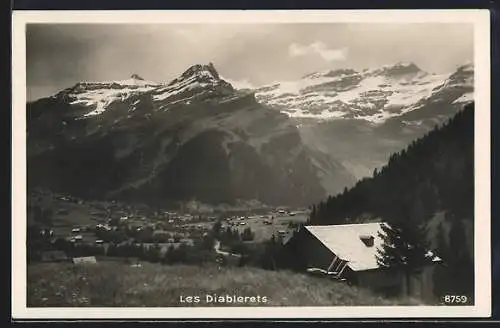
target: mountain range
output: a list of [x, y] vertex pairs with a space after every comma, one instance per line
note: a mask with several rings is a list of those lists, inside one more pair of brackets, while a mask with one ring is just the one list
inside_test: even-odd
[[388, 65], [360, 72], [350, 69], [331, 70], [324, 72], [311, 73], [296, 81], [277, 83], [256, 89], [256, 97], [258, 101], [287, 115], [298, 125], [303, 141], [308, 145], [331, 155], [333, 159], [342, 165], [358, 179], [371, 175], [375, 168], [379, 168], [386, 163], [391, 154], [405, 148], [410, 142], [420, 137], [458, 112], [465, 105], [473, 101], [474, 81], [473, 65], [469, 63], [460, 66], [454, 71], [447, 74], [432, 74], [424, 71], [413, 63], [400, 62], [393, 65]]
[[113, 198], [157, 201], [195, 199], [213, 203], [255, 199], [273, 205], [309, 205], [354, 184], [356, 180], [371, 173], [373, 169], [385, 163], [390, 155], [453, 115], [465, 104], [472, 100], [473, 86], [472, 65], [465, 65], [447, 75], [435, 75], [424, 72], [413, 63], [403, 63], [360, 72], [348, 69], [312, 73], [297, 81], [278, 83], [254, 89], [239, 88], [221, 77], [212, 63], [205, 65], [193, 65], [170, 83], [159, 83], [145, 80], [135, 73], [127, 80], [102, 82], [80, 82], [51, 96], [27, 103], [28, 159], [28, 186], [42, 186], [91, 198]]
[[342, 179], [353, 179], [341, 166], [329, 160], [328, 156], [304, 146], [297, 127], [283, 114], [257, 103], [253, 92], [239, 91], [220, 78], [214, 65], [194, 65], [168, 84], [154, 84], [134, 75], [129, 80], [108, 82], [81, 82], [52, 96], [28, 104], [28, 182], [30, 186], [42, 186], [86, 197], [156, 201], [195, 199], [209, 203], [232, 202], [241, 199], [256, 199], [269, 204], [296, 204], [305, 205], [325, 197], [326, 191], [321, 183], [322, 175], [335, 173], [336, 178], [343, 184]]

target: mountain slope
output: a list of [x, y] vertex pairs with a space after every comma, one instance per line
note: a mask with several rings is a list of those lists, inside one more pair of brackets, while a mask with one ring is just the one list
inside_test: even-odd
[[465, 105], [473, 100], [473, 85], [474, 73], [472, 64], [462, 65], [450, 74], [434, 75], [423, 71], [412, 63], [399, 63], [359, 72], [349, 69], [343, 69], [309, 74], [297, 81], [279, 83], [257, 89], [256, 94], [258, 101], [286, 114], [298, 125], [303, 141], [310, 147], [316, 147], [330, 156], [335, 162], [339, 163], [358, 179], [370, 176], [375, 168], [380, 168], [388, 159], [391, 154], [405, 148], [411, 141], [421, 137], [436, 125], [451, 117]]
[[255, 199], [271, 204], [304, 205], [325, 197], [325, 189], [322, 184], [325, 171], [333, 175], [338, 172], [337, 190], [345, 184], [344, 180], [355, 180], [343, 167], [329, 161], [313, 159], [322, 154], [304, 146], [297, 128], [285, 115], [259, 104], [252, 92], [235, 90], [230, 84], [220, 78], [213, 64], [192, 66], [177, 78], [167, 84], [148, 82], [136, 75], [125, 81], [96, 83], [92, 82], [80, 83], [53, 96], [28, 104], [28, 182], [31, 187], [40, 185], [86, 197], [98, 198], [103, 197], [155, 201], [174, 201], [194, 198], [208, 202], [232, 202], [238, 199]]
[[310, 220], [313, 225], [338, 224], [353, 222], [377, 221], [396, 222], [409, 221], [415, 225], [425, 228], [427, 239], [438, 255], [443, 259], [444, 265], [438, 267], [433, 276], [436, 296], [440, 297], [448, 293], [457, 291], [472, 300], [474, 293], [474, 203], [475, 199], [474, 176], [474, 103], [467, 105], [444, 125], [429, 132], [424, 137], [413, 142], [404, 150], [391, 156], [387, 165], [379, 171], [375, 171], [373, 177], [360, 180], [355, 186], [335, 196], [331, 196], [313, 208]]
[[354, 187], [335, 196], [330, 196], [326, 201], [319, 203], [311, 217], [311, 223], [321, 225], [376, 219], [393, 220], [413, 220], [418, 224], [432, 224], [437, 215], [444, 215], [445, 221], [459, 221], [473, 222], [474, 214], [474, 103], [468, 105], [444, 125], [435, 129], [422, 138], [411, 143], [408, 148], [391, 156], [387, 165], [371, 177], [360, 180]]

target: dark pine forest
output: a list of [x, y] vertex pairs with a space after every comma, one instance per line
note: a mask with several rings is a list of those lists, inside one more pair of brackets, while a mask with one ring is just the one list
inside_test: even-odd
[[473, 230], [474, 224], [474, 103], [466, 106], [453, 117], [441, 126], [437, 126], [421, 138], [414, 141], [405, 149], [392, 155], [386, 165], [379, 170], [375, 170], [372, 177], [360, 180], [354, 187], [313, 206], [309, 224], [316, 225], [343, 224], [380, 220], [397, 225], [411, 226], [424, 230], [424, 234], [435, 252], [444, 261], [434, 272], [434, 293], [438, 297], [449, 294], [467, 295], [472, 301], [474, 292]]
[[372, 177], [361, 179], [352, 189], [345, 189], [343, 193], [328, 198], [313, 207], [309, 224], [318, 225], [351, 223], [380, 218], [388, 222], [403, 220], [411, 220], [417, 224], [427, 222], [438, 212], [445, 212], [447, 220], [473, 220], [474, 208], [474, 103], [466, 107], [441, 126], [437, 126], [421, 138], [414, 141], [405, 149], [390, 156], [388, 163], [379, 170], [375, 169]]

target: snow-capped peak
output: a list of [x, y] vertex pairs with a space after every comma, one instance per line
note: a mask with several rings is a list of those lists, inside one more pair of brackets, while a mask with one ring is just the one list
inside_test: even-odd
[[358, 72], [352, 69], [348, 69], [342, 68], [344, 69], [337, 69], [318, 72], [311, 73], [306, 75], [301, 78], [304, 79], [314, 79], [326, 77], [332, 77], [330, 78], [337, 77], [347, 76], [349, 75], [358, 74]]
[[212, 62], [207, 65], [197, 64], [190, 67], [179, 77], [173, 80], [169, 85], [179, 83], [184, 80], [188, 80], [195, 79], [199, 82], [208, 83], [212, 83], [220, 81], [220, 76]]
[[143, 78], [137, 74], [135, 74], [135, 73], [131, 75], [131, 79], [140, 80], [144, 80], [144, 78]]
[[80, 82], [68, 89], [62, 91], [53, 97], [63, 97], [69, 100], [71, 105], [85, 106], [91, 110], [82, 117], [87, 117], [97, 115], [103, 113], [112, 102], [119, 101], [124, 101], [136, 95], [153, 90], [162, 86], [162, 84], [145, 80], [137, 74], [132, 74], [131, 78], [124, 80], [105, 81], [95, 82]]
[[199, 64], [191, 66], [178, 77], [170, 82], [168, 85], [163, 88], [158, 89], [154, 94], [154, 100], [161, 101], [190, 101], [190, 99], [206, 93], [216, 92], [228, 94], [235, 91], [232, 85], [221, 78], [212, 62], [207, 65], [203, 65]]
[[381, 67], [376, 68], [372, 69], [368, 69], [365, 73], [367, 75], [379, 75], [391, 77], [405, 76], [409, 75], [413, 75], [421, 73], [424, 73], [415, 63], [411, 62], [405, 62], [401, 61], [393, 64], [388, 64]]
[[[271, 84], [257, 89], [256, 96], [257, 100], [292, 117], [303, 118], [332, 119], [361, 119], [375, 123], [381, 123], [394, 116], [400, 116], [421, 107], [426, 103], [438, 102], [450, 98], [458, 98], [465, 94], [473, 91], [473, 70], [465, 66], [447, 74], [429, 74], [411, 62], [397, 62], [397, 63], [358, 72], [351, 69], [339, 69], [331, 71], [312, 73], [294, 81], [280, 82]], [[465, 101], [472, 97], [468, 94], [456, 102]]]
[[225, 81], [229, 83], [235, 88], [239, 90], [248, 89], [254, 89], [257, 87], [254, 85], [249, 81], [245, 79], [243, 80], [236, 80], [224, 77], [221, 76], [220, 78]]
[[469, 72], [473, 72], [474, 68], [474, 66], [472, 62], [470, 61], [468, 61], [464, 63], [457, 68], [457, 71]]
[[64, 91], [76, 92], [80, 92], [88, 90], [103, 89], [117, 89], [131, 87], [150, 86], [152, 87], [162, 85], [159, 83], [145, 80], [137, 74], [132, 74], [129, 79], [122, 80], [100, 81], [83, 81], [76, 83], [73, 87]]
[[152, 81], [148, 81], [143, 78], [140, 76], [134, 73], [129, 79], [119, 81], [115, 81], [117, 84], [125, 86], [157, 86], [161, 84]]

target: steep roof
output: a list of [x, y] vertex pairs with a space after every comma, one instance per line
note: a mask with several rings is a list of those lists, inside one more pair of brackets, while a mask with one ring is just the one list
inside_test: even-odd
[[[365, 223], [363, 224], [331, 225], [319, 226], [304, 226], [307, 230], [324, 244], [327, 248], [341, 259], [349, 261], [348, 266], [354, 271], [359, 271], [379, 268], [376, 259], [377, 250], [383, 243], [382, 239], [378, 236], [378, 232], [381, 231], [380, 223]], [[374, 242], [372, 247], [367, 247], [360, 238], [360, 236], [365, 236], [370, 235], [374, 237]]]
[[[343, 260], [348, 261], [348, 266], [354, 271], [361, 271], [379, 268], [376, 258], [377, 250], [384, 243], [377, 233], [382, 232], [381, 225], [386, 223], [364, 223], [362, 224], [332, 225], [318, 226], [304, 226], [308, 231], [319, 240], [333, 253]], [[367, 246], [362, 240], [362, 238], [373, 236], [373, 246]], [[427, 256], [434, 256], [434, 261], [440, 260], [429, 251]]]

